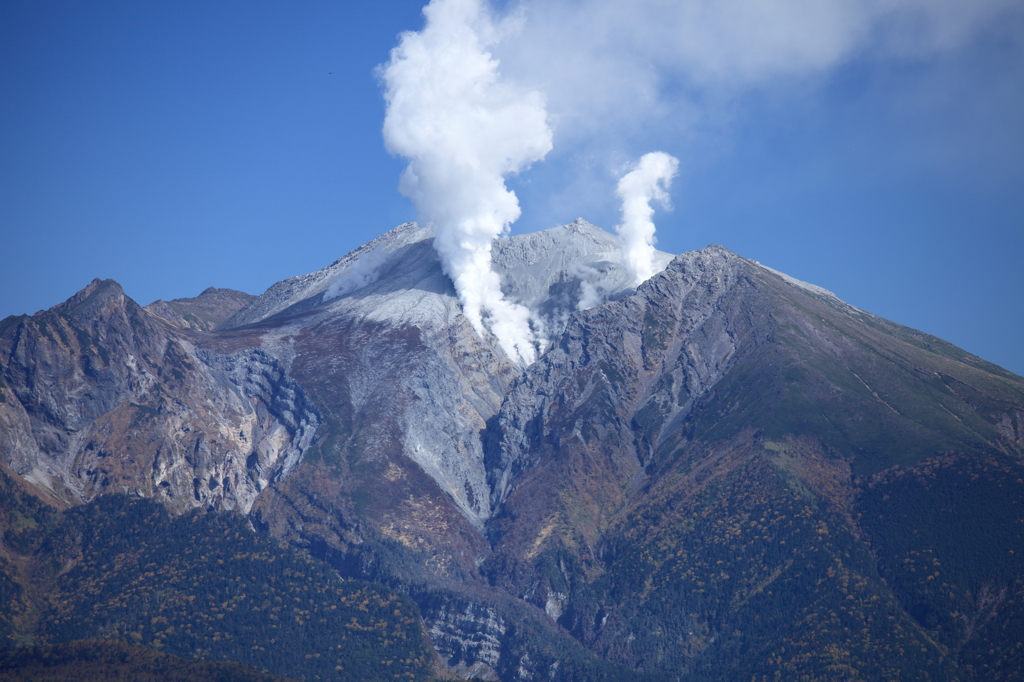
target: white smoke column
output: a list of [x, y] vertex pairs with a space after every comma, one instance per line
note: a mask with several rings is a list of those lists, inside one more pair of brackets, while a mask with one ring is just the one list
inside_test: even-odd
[[497, 62], [488, 50], [508, 27], [495, 24], [479, 0], [433, 0], [423, 9], [427, 23], [421, 32], [405, 32], [381, 72], [387, 109], [383, 130], [387, 150], [411, 160], [402, 177], [401, 191], [412, 199], [423, 223], [436, 227], [435, 246], [446, 274], [452, 279], [466, 315], [478, 333], [483, 333], [485, 320], [507, 356], [528, 363], [536, 357], [535, 341], [529, 325], [529, 309], [503, 299], [498, 275], [491, 269], [491, 245], [521, 215], [517, 197], [505, 187], [504, 176], [520, 171], [546, 155], [553, 143], [543, 97], [538, 92], [523, 92], [500, 80]]
[[670, 207], [667, 190], [678, 170], [678, 159], [663, 152], [654, 152], [643, 155], [636, 168], [621, 178], [617, 188], [617, 194], [622, 201], [622, 223], [615, 228], [623, 241], [623, 264], [633, 275], [637, 286], [658, 272], [655, 256], [655, 226], [652, 220], [653, 210], [651, 201], [659, 201], [666, 209]]

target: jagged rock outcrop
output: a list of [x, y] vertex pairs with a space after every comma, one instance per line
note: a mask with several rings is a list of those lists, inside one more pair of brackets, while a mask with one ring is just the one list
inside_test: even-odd
[[[517, 475], [575, 441], [586, 447], [617, 448], [610, 465], [613, 480], [627, 480], [637, 475], [653, 453], [660, 431], [637, 435], [635, 417], [644, 409], [660, 430], [672, 430], [688, 416], [698, 398], [717, 383], [735, 359], [738, 340], [758, 344], [769, 330], [763, 318], [770, 313], [745, 277], [746, 262], [715, 246], [678, 257], [666, 272], [652, 279], [638, 294], [579, 314], [568, 326], [557, 345], [517, 381], [506, 398], [500, 415], [501, 443], [489, 471], [496, 506], [506, 499]], [[616, 508], [622, 500], [612, 497], [604, 503]]]

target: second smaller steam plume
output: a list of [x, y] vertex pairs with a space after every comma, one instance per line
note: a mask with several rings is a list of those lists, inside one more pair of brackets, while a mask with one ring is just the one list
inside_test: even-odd
[[652, 220], [654, 209], [651, 205], [651, 201], [658, 201], [665, 209], [670, 208], [668, 192], [672, 180], [678, 171], [678, 159], [663, 152], [652, 152], [644, 155], [635, 168], [620, 179], [616, 193], [622, 201], [622, 222], [615, 228], [623, 242], [623, 263], [632, 275], [637, 286], [659, 271], [656, 261], [655, 240], [655, 226]]

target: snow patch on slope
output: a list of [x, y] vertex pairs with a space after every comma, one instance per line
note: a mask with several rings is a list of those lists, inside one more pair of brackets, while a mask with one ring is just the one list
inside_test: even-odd
[[756, 260], [750, 260], [748, 261], [766, 270], [779, 277], [788, 283], [796, 287], [819, 297], [823, 298], [845, 310], [863, 313], [861, 309], [855, 307], [844, 301], [831, 291], [820, 286], [803, 281], [793, 277], [787, 274], [764, 265]]

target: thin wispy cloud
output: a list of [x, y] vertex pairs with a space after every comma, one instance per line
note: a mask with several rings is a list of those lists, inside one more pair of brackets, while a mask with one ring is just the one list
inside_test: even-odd
[[700, 167], [695, 158], [710, 159], [731, 153], [736, 126], [752, 124], [744, 119], [744, 103], [750, 95], [813, 97], [843, 68], [853, 62], [880, 65], [931, 63], [963, 48], [1024, 10], [1016, 0], [753, 0], [639, 0], [627, 3], [604, 0], [525, 0], [511, 7], [521, 18], [518, 32], [494, 47], [505, 77], [545, 93], [554, 132], [554, 150], [549, 161], [571, 165], [571, 172], [547, 177], [549, 197], [530, 196], [549, 216], [576, 215], [599, 208], [605, 215], [611, 211], [614, 184], [627, 162], [650, 148], [662, 149], [682, 159], [686, 174]]
[[628, 4], [611, 0], [524, 0], [516, 9], [523, 18], [516, 37], [503, 41], [496, 51], [507, 74], [547, 93], [549, 109], [556, 120], [574, 123], [556, 128], [559, 136], [600, 131], [606, 134], [608, 122], [638, 127], [686, 102], [699, 105], [707, 92], [732, 93], [788, 79], [812, 77], [825, 73], [854, 57], [870, 54], [879, 59], [915, 59], [958, 48], [1001, 15], [1020, 7], [1014, 0], [735, 0], [637, 0]]

